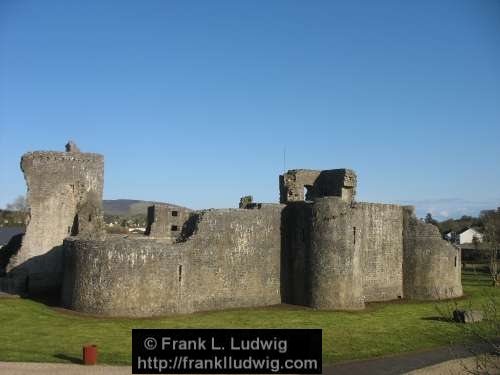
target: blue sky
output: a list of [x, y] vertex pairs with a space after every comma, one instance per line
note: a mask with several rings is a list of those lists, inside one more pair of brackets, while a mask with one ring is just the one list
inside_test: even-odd
[[283, 151], [286, 147], [286, 168], [324, 169], [350, 167], [358, 173], [358, 200], [384, 202], [418, 202], [419, 209], [458, 216], [464, 203], [471, 214], [482, 208], [500, 206], [500, 2], [492, 0], [469, 1], [318, 1], [310, 4], [302, 1], [35, 1], [1, 0], [0, 13], [0, 208], [27, 189], [18, 163], [23, 152], [37, 150], [62, 150], [67, 140], [73, 138], [82, 150], [105, 154], [105, 199], [127, 198], [165, 201], [197, 208], [236, 206], [241, 195], [252, 194], [257, 201], [278, 201], [278, 175], [283, 171]]

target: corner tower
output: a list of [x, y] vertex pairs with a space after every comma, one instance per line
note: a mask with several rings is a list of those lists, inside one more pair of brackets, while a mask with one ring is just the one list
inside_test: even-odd
[[31, 293], [43, 292], [60, 284], [62, 272], [61, 246], [64, 238], [73, 235], [87, 236], [91, 237], [100, 235], [103, 230], [102, 199], [104, 166], [103, 155], [81, 152], [71, 140], [66, 146], [66, 152], [39, 151], [23, 154], [21, 161], [21, 166], [27, 185], [27, 199], [29, 207], [29, 221], [19, 250], [10, 260], [6, 271], [24, 281], [20, 284]]

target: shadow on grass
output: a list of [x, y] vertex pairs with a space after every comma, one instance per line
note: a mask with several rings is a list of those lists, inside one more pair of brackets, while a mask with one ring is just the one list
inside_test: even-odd
[[431, 317], [427, 317], [421, 318], [422, 320], [433, 321], [437, 321], [451, 323], [455, 323], [455, 321], [453, 319], [440, 316], [433, 316]]
[[67, 354], [60, 353], [58, 353], [54, 355], [54, 357], [60, 359], [76, 364], [83, 364], [83, 360], [81, 358], [65, 355]]

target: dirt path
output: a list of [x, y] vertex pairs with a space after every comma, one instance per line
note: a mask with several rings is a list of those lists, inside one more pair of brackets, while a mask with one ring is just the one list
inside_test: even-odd
[[[456, 369], [455, 374], [467, 373], [464, 366], [459, 363], [463, 358], [467, 358], [468, 367], [472, 366], [474, 361], [474, 355], [491, 351], [492, 347], [485, 343], [470, 345], [458, 345], [417, 352], [403, 354], [399, 355], [375, 358], [361, 361], [356, 361], [337, 364], [323, 368], [323, 374], [340, 375], [375, 375], [428, 374], [449, 374], [451, 369]], [[457, 371], [462, 369], [462, 373]]]

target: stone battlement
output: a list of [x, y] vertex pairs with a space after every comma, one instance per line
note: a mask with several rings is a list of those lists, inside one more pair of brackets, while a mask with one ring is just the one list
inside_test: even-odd
[[76, 153], [64, 152], [42, 151], [35, 151], [33, 152], [28, 152], [22, 156], [22, 161], [35, 160], [51, 162], [80, 162], [84, 163], [99, 162], [104, 162], [104, 156], [99, 154], [93, 153]]

